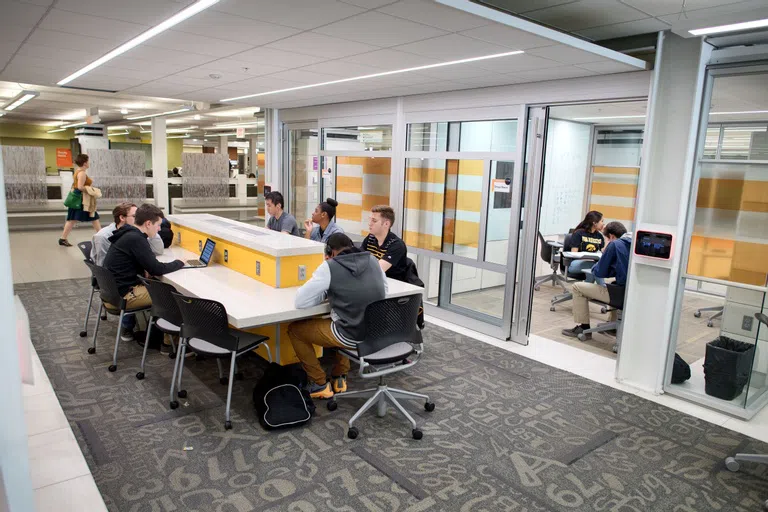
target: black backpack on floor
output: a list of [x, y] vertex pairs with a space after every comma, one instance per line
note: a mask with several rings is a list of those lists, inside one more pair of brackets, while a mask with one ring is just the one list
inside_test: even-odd
[[315, 410], [315, 406], [308, 392], [305, 388], [307, 377], [302, 368], [298, 365], [282, 366], [276, 363], [271, 363], [255, 387], [253, 393], [254, 404], [260, 424], [267, 430], [294, 427], [304, 425], [309, 422]]
[[680, 356], [676, 353], [673, 365], [673, 369], [672, 374], [671, 383], [676, 384], [680, 384], [691, 378], [691, 372], [690, 367], [686, 361]]

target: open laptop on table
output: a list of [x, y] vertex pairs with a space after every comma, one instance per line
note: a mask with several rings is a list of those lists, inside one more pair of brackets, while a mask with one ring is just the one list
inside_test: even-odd
[[213, 255], [214, 250], [215, 246], [215, 242], [209, 238], [206, 241], [201, 254], [199, 260], [187, 260], [186, 264], [184, 268], [203, 268], [207, 267]]

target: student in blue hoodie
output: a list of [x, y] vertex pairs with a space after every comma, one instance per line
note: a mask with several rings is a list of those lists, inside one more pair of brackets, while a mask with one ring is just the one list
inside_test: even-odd
[[[626, 285], [631, 239], [631, 235], [627, 233], [626, 227], [622, 223], [614, 221], [607, 224], [603, 231], [608, 244], [601, 258], [592, 269], [592, 274], [596, 279], [615, 278], [615, 284], [622, 286]], [[592, 299], [607, 303], [609, 302], [609, 294], [606, 286], [596, 283], [578, 282], [572, 285], [573, 301], [573, 318], [577, 325], [573, 328], [563, 330], [562, 335], [575, 338], [585, 330], [590, 329], [590, 316], [588, 300]], [[611, 314], [610, 320], [615, 321], [618, 312], [614, 310]], [[586, 338], [591, 340], [591, 333], [586, 333]]]

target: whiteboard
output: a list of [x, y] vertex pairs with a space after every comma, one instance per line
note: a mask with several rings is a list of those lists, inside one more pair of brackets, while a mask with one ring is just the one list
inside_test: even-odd
[[541, 213], [539, 229], [544, 236], [565, 234], [581, 222], [584, 211], [584, 202], [589, 166], [589, 157], [591, 126], [562, 120], [551, 119], [548, 125], [547, 142], [545, 156]]

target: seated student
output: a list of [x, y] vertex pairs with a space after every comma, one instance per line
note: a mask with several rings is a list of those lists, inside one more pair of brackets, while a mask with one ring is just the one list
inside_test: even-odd
[[[160, 276], [181, 269], [184, 265], [184, 261], [176, 260], [170, 263], [162, 263], [157, 260], [150, 247], [148, 239], [155, 237], [160, 229], [163, 216], [159, 208], [150, 204], [143, 204], [136, 210], [135, 225], [125, 225], [109, 239], [111, 245], [107, 253], [103, 266], [114, 275], [120, 295], [126, 300], [128, 308], [147, 306], [152, 303], [146, 287], [140, 282], [138, 276]], [[135, 316], [124, 317], [124, 326], [128, 329], [122, 333], [121, 339], [128, 340], [133, 339], [132, 331], [135, 326]]]
[[386, 298], [387, 280], [376, 260], [371, 254], [359, 250], [344, 233], [336, 233], [328, 237], [325, 250], [325, 261], [316, 269], [311, 278], [297, 292], [294, 305], [298, 308], [308, 308], [318, 305], [328, 298], [331, 308], [330, 318], [317, 317], [290, 323], [288, 333], [295, 352], [308, 376], [312, 398], [329, 399], [333, 394], [347, 391], [346, 375], [350, 367], [349, 359], [337, 352], [335, 365], [332, 371], [332, 385], [327, 381], [327, 377], [315, 353], [314, 345], [329, 348], [354, 348], [364, 337], [364, 313], [370, 303]]
[[284, 211], [284, 200], [283, 196], [280, 192], [274, 191], [265, 195], [265, 206], [270, 218], [267, 224], [268, 229], [285, 233], [296, 236], [300, 236], [298, 225], [294, 216]]
[[[632, 238], [622, 223], [614, 221], [607, 224], [603, 231], [609, 242], [601, 258], [592, 269], [592, 274], [597, 278], [606, 278], [615, 277], [615, 284], [624, 286], [626, 283], [631, 242]], [[562, 330], [562, 334], [569, 337], [577, 337], [585, 330], [590, 328], [590, 317], [588, 299], [594, 299], [608, 304], [610, 296], [606, 287], [595, 283], [577, 282], [572, 285], [573, 301], [573, 318], [577, 324], [574, 328]], [[611, 314], [611, 321], [616, 321], [617, 311], [613, 310]], [[587, 339], [591, 339], [591, 333], [586, 333]]]
[[109, 240], [116, 230], [127, 224], [133, 226], [137, 206], [132, 203], [124, 202], [117, 205], [112, 212], [114, 222], [106, 226], [100, 230], [93, 236], [92, 241], [91, 258], [96, 265], [103, 266], [104, 259], [111, 244]]
[[305, 238], [315, 241], [326, 242], [331, 235], [335, 233], [344, 233], [344, 230], [336, 224], [333, 220], [336, 215], [336, 206], [338, 206], [338, 202], [331, 198], [327, 198], [325, 202], [319, 204], [315, 209], [310, 219], [305, 220], [304, 224], [306, 231]]
[[391, 232], [391, 228], [395, 220], [394, 210], [388, 205], [380, 205], [372, 208], [368, 224], [369, 234], [362, 242], [361, 249], [370, 252], [379, 262], [387, 277], [400, 281], [406, 281], [407, 263], [407, 248], [405, 244], [398, 236]]
[[[174, 235], [172, 230], [170, 221], [163, 217], [161, 222], [161, 226], [158, 235], [159, 239], [162, 241], [162, 248], [164, 249], [170, 247], [172, 244]], [[162, 254], [162, 249], [158, 253], [155, 246], [151, 242], [156, 239], [151, 239], [150, 242], [155, 253], [156, 254]]]
[[[605, 244], [605, 240], [601, 232], [604, 228], [603, 219], [603, 214], [597, 211], [590, 211], [570, 236], [570, 247], [566, 248], [565, 251], [578, 252], [597, 252], [601, 251]], [[568, 273], [573, 274], [579, 274], [585, 269], [591, 268], [594, 264], [594, 260], [586, 259], [573, 259], [568, 268]], [[586, 278], [587, 282], [594, 282], [593, 276], [587, 273]]]

